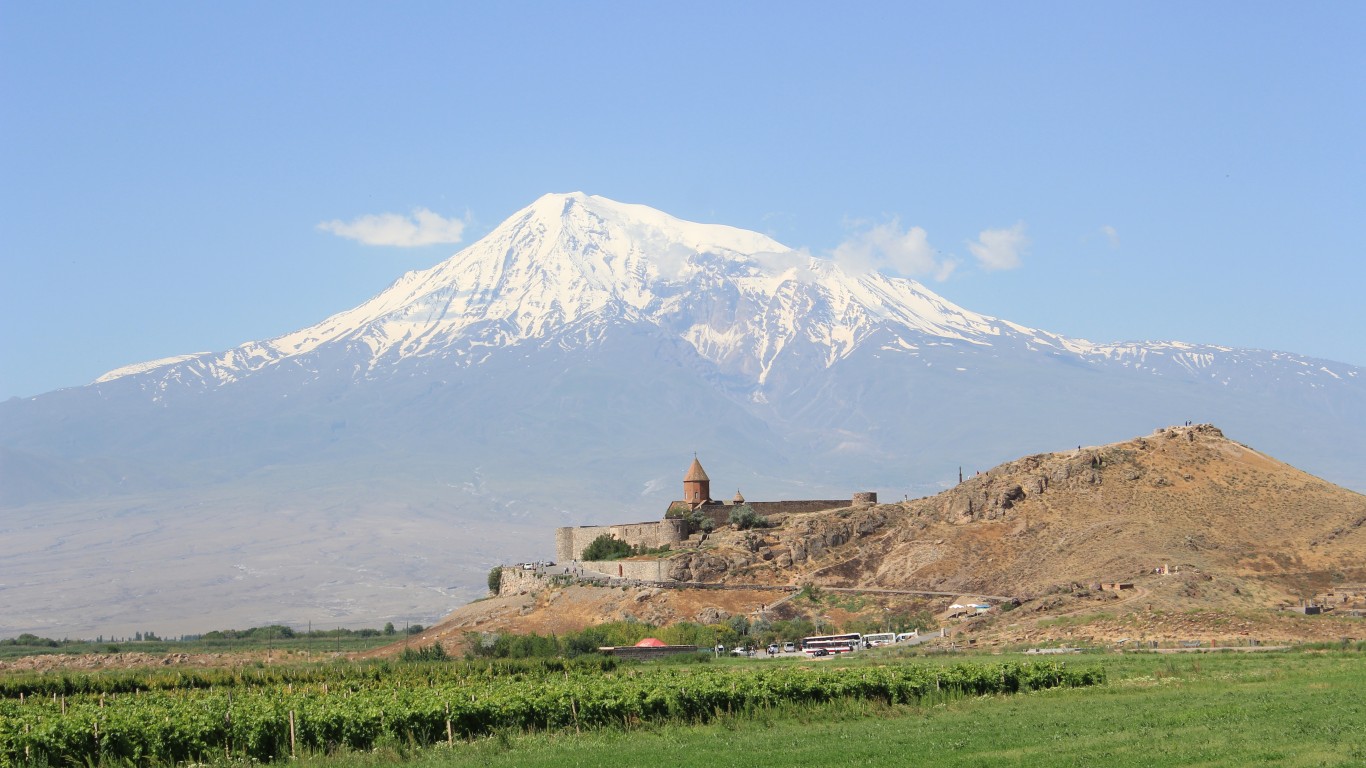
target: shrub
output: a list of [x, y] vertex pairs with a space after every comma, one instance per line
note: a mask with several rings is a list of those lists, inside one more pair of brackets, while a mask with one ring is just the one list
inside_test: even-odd
[[433, 644], [417, 648], [405, 648], [400, 656], [400, 660], [405, 662], [426, 661], [443, 661], [448, 658], [445, 649], [438, 642]]
[[729, 522], [741, 529], [763, 528], [769, 525], [767, 519], [759, 515], [747, 504], [740, 504], [733, 508], [729, 515]]
[[487, 584], [490, 594], [495, 595], [499, 593], [501, 587], [502, 573], [502, 566], [494, 566], [490, 571], [487, 578]]
[[633, 552], [632, 547], [624, 541], [617, 539], [610, 534], [602, 534], [591, 542], [584, 550], [582, 554], [582, 560], [594, 561], [612, 560], [630, 556]]

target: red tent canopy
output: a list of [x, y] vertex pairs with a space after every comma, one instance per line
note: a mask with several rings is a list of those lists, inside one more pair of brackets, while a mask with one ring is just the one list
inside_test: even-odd
[[636, 647], [666, 647], [667, 644], [655, 638], [650, 637], [642, 640], [635, 644]]

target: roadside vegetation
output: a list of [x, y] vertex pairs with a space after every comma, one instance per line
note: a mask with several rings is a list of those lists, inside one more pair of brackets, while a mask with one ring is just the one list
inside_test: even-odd
[[[300, 631], [284, 625], [272, 625], [243, 629], [224, 629], [196, 635], [186, 635], [173, 638], [162, 637], [151, 631], [136, 633], [131, 637], [84, 639], [52, 639], [25, 633], [15, 638], [0, 639], [0, 661], [42, 654], [107, 654], [126, 653], [171, 654], [229, 653], [278, 650], [312, 653], [340, 653], [367, 650], [390, 644], [403, 636], [404, 628], [388, 623], [381, 629], [323, 629]], [[409, 625], [405, 631], [414, 635], [423, 631], [423, 625]]]
[[[718, 645], [728, 649], [739, 647], [763, 648], [769, 645], [796, 641], [832, 628], [827, 625], [819, 626], [811, 620], [799, 619], [769, 621], [752, 619], [744, 615], [733, 615], [721, 622], [712, 624], [681, 622], [662, 627], [639, 621], [621, 621], [595, 625], [576, 632], [542, 635], [535, 633], [467, 633], [466, 638], [467, 656], [474, 658], [533, 658], [572, 657], [596, 653], [599, 647], [633, 645], [645, 638], [652, 637], [670, 645], [694, 645], [703, 653], [709, 653]], [[881, 631], [881, 625], [870, 619], [854, 621], [840, 631], [861, 632]], [[917, 627], [915, 617], [897, 616], [897, 626]], [[936, 626], [930, 616], [926, 626]]]

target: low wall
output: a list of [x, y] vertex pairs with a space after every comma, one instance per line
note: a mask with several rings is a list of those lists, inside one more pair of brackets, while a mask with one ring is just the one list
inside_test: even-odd
[[587, 561], [580, 563], [582, 568], [613, 577], [636, 580], [653, 581], [669, 581], [667, 560], [661, 559], [650, 560], [631, 560]]
[[537, 572], [526, 570], [516, 566], [502, 566], [498, 596], [522, 594], [538, 590], [544, 587], [545, 583], [542, 578]]

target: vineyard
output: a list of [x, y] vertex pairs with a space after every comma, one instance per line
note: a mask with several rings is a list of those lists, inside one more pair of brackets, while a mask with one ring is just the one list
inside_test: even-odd
[[0, 680], [0, 765], [91, 765], [113, 762], [151, 765], [230, 758], [268, 762], [301, 754], [370, 749], [385, 743], [421, 745], [462, 740], [505, 730], [626, 728], [657, 722], [704, 722], [719, 717], [796, 704], [861, 699], [903, 704], [956, 696], [996, 694], [1062, 686], [1084, 686], [1103, 682], [1102, 671], [1070, 669], [1057, 662], [983, 664], [858, 666], [810, 665], [617, 665], [608, 659], [393, 664], [285, 670], [221, 670], [195, 674], [153, 673]]

